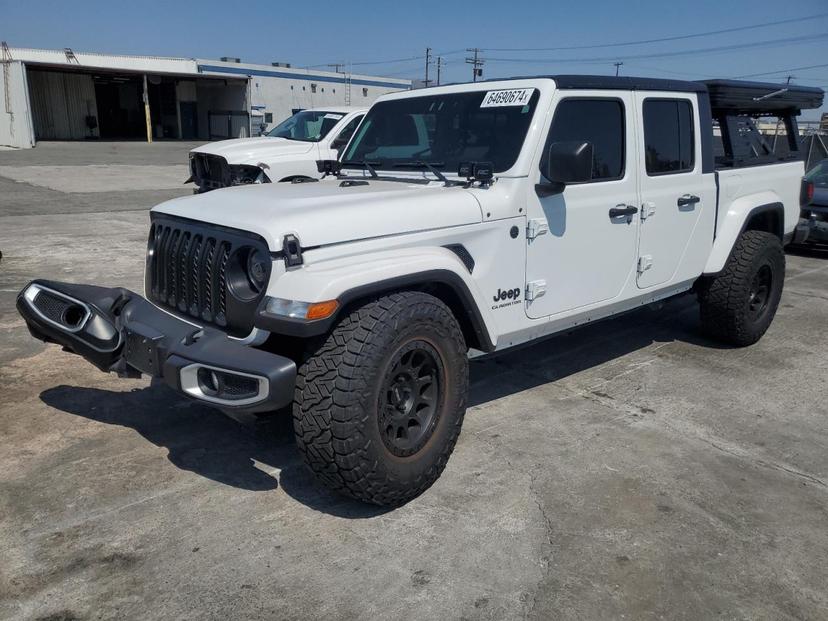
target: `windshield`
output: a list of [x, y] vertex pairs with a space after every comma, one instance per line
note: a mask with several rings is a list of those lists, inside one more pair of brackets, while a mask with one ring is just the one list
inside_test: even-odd
[[265, 134], [270, 137], [278, 137], [301, 141], [317, 142], [325, 137], [331, 130], [345, 115], [341, 113], [337, 113], [322, 111], [300, 111], [287, 119]]
[[537, 89], [514, 89], [497, 91], [481, 91], [406, 98], [377, 103], [370, 109], [342, 160], [345, 167], [360, 167], [366, 161], [376, 168], [406, 168], [422, 170], [426, 161], [429, 166], [449, 173], [457, 172], [460, 162], [490, 162], [495, 172], [503, 172], [513, 166], [521, 149], [539, 97]]
[[818, 165], [809, 171], [805, 176], [806, 180], [813, 183], [815, 187], [824, 188], [828, 188], [828, 159], [821, 161]]

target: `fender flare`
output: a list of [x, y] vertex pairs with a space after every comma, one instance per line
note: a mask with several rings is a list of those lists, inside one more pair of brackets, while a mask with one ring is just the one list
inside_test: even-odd
[[[475, 297], [466, 281], [455, 271], [446, 267], [419, 270], [349, 287], [336, 296], [339, 306], [336, 312], [326, 319], [310, 321], [292, 318], [275, 316], [265, 311], [267, 297], [263, 298], [256, 312], [254, 325], [273, 334], [301, 338], [308, 338], [325, 334], [331, 330], [336, 323], [353, 303], [362, 299], [404, 289], [429, 289], [436, 285], [453, 293], [452, 309], [465, 332], [470, 331], [474, 338], [474, 348], [488, 353], [495, 350], [495, 343]], [[463, 264], [451, 251], [441, 248], [442, 251], [450, 254], [459, 267]]]
[[[779, 230], [771, 232], [783, 241], [785, 211], [784, 204], [777, 200], [753, 206], [741, 216], [730, 209], [714, 241], [710, 255], [703, 271], [704, 275], [718, 274], [725, 266], [739, 237], [745, 232], [753, 219], [759, 215], [769, 213], [777, 214], [779, 219]], [[768, 197], [769, 193], [761, 193]], [[739, 223], [736, 227], [737, 218]]]

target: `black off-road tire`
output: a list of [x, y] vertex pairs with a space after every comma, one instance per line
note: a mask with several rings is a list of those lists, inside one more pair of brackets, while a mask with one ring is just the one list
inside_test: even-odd
[[699, 297], [702, 329], [709, 336], [736, 346], [746, 346], [757, 342], [765, 333], [774, 317], [782, 294], [785, 272], [785, 255], [779, 238], [772, 234], [761, 231], [746, 231], [740, 235], [722, 272], [714, 277], [707, 278], [700, 284]]
[[[467, 348], [461, 329], [449, 308], [436, 297], [420, 292], [398, 292], [368, 301], [350, 311], [299, 367], [293, 408], [294, 428], [297, 445], [307, 465], [327, 487], [356, 499], [384, 506], [395, 506], [406, 503], [430, 487], [442, 473], [459, 435], [466, 407], [468, 380]], [[391, 416], [412, 416], [404, 411], [421, 391], [428, 394], [416, 407], [428, 408], [432, 418], [427, 425], [391, 422]], [[397, 444], [411, 441], [412, 446], [400, 448]], [[439, 379], [439, 383], [427, 384], [430, 377]], [[419, 445], [412, 444], [416, 433], [419, 440]], [[421, 360], [432, 361], [415, 368]], [[397, 374], [402, 367], [411, 372]]]

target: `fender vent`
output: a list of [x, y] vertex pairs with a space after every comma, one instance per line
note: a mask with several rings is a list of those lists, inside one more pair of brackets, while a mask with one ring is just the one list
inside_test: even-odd
[[443, 247], [457, 255], [458, 257], [470, 273], [472, 273], [475, 265], [475, 261], [467, 249], [461, 244], [450, 244]]

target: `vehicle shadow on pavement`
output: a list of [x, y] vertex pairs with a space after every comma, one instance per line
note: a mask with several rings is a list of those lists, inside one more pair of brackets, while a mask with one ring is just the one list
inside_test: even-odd
[[694, 295], [685, 295], [660, 304], [649, 306], [609, 319], [590, 324], [494, 355], [479, 358], [471, 363], [469, 407], [476, 406], [545, 384], [554, 382], [619, 358], [657, 343], [663, 343], [679, 341], [713, 349], [730, 349], [734, 347], [706, 338], [701, 334], [698, 316], [698, 306]]
[[800, 245], [796, 246], [789, 246], [785, 248], [786, 254], [809, 258], [824, 259], [828, 259], [828, 245]]
[[[39, 397], [45, 404], [62, 411], [102, 423], [132, 428], [152, 444], [167, 449], [169, 461], [179, 468], [232, 487], [252, 491], [272, 491], [280, 486], [289, 496], [313, 509], [341, 517], [355, 519], [373, 517], [390, 510], [354, 501], [331, 492], [318, 483], [303, 463], [295, 447], [290, 412], [283, 411], [252, 424], [243, 424], [214, 409], [181, 397], [160, 382], [128, 392], [63, 385], [43, 391]], [[551, 382], [605, 363], [658, 342], [684, 341], [707, 347], [726, 347], [699, 336], [696, 300], [686, 297], [666, 303], [662, 309], [645, 308], [494, 356], [472, 362], [469, 408]]]
[[340, 517], [355, 519], [372, 517], [385, 513], [388, 509], [358, 502], [329, 491], [316, 481], [301, 459], [294, 445], [292, 421], [289, 411], [277, 413], [256, 423], [242, 424], [216, 410], [182, 398], [162, 384], [127, 392], [63, 385], [45, 390], [39, 395], [42, 401], [53, 408], [102, 423], [126, 427], [134, 430], [154, 445], [168, 449], [168, 460], [177, 467], [222, 484], [249, 491], [272, 491], [280, 486], [289, 496], [313, 509]]

